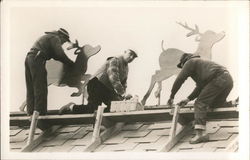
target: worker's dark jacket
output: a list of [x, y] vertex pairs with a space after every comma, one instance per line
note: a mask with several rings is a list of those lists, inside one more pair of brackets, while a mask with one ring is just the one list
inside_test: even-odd
[[226, 71], [226, 68], [222, 66], [211, 61], [205, 60], [198, 58], [192, 58], [186, 62], [181, 71], [177, 77], [173, 85], [171, 92], [171, 98], [174, 98], [175, 95], [184, 82], [188, 77], [191, 77], [196, 83], [196, 87], [193, 91], [188, 97], [191, 100], [196, 99], [199, 94], [204, 86], [209, 83], [212, 79]]
[[27, 112], [29, 115], [33, 113], [34, 110], [38, 111], [41, 114], [39, 115], [46, 114], [47, 108], [47, 73], [45, 65], [46, 65], [46, 60], [48, 60], [52, 58], [56, 60], [60, 61], [65, 64], [70, 66], [74, 64], [65, 54], [61, 45], [61, 41], [58, 35], [56, 34], [51, 33], [42, 36], [35, 42], [31, 49], [28, 53], [25, 60], [25, 73], [27, 93], [26, 101], [27, 103]]
[[41, 37], [36, 41], [32, 47], [32, 49], [41, 51], [41, 56], [48, 60], [52, 58], [56, 60], [63, 62], [61, 63], [72, 65], [73, 63], [66, 55], [62, 47], [61, 41], [58, 35], [52, 33], [50, 34], [46, 34]]

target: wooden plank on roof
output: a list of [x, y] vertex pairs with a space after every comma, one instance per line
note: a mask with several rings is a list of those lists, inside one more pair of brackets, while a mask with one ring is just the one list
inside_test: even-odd
[[[10, 112], [10, 117], [19, 116], [27, 116], [27, 113], [23, 111], [13, 111], [15, 112]], [[58, 115], [58, 111], [60, 110], [48, 110], [47, 113], [47, 115]]]
[[[167, 105], [152, 105], [150, 106], [146, 106], [145, 105], [144, 110], [151, 110], [166, 109], [171, 109], [171, 107]], [[194, 104], [188, 104], [183, 107], [184, 108], [193, 108]]]
[[179, 116], [179, 112], [181, 107], [182, 106], [176, 105], [174, 109], [174, 111], [172, 123], [170, 131], [170, 139], [173, 139], [175, 137], [176, 133], [177, 125]]
[[31, 143], [27, 145], [23, 147], [25, 148], [22, 148], [21, 152], [30, 152], [36, 147], [48, 136], [59, 128], [61, 127], [59, 126], [52, 126], [52, 127], [43, 132], [41, 135], [34, 140], [33, 139], [32, 143]]
[[87, 152], [91, 152], [93, 151], [106, 140], [112, 136], [113, 136], [120, 132], [122, 128], [124, 125], [124, 123], [118, 123], [116, 124], [112, 127], [111, 127], [103, 132], [100, 136], [99, 138], [98, 138], [92, 143], [86, 147], [84, 151]]
[[[109, 127], [114, 121], [115, 123], [120, 122], [130, 123], [139, 122], [156, 122], [163, 121], [172, 120], [172, 116], [170, 113], [171, 109], [161, 109], [159, 110], [148, 110], [140, 111], [126, 112], [108, 113], [104, 113], [103, 116], [104, 120], [103, 121], [103, 125], [109, 124]], [[63, 124], [67, 125], [80, 124], [93, 124], [95, 119], [94, 118], [94, 114], [67, 114], [65, 115], [51, 115], [39, 116], [39, 120], [42, 120], [44, 123], [52, 125], [59, 125]], [[234, 118], [238, 118], [238, 111], [237, 107], [231, 107], [229, 108], [218, 108], [208, 112], [208, 119], [213, 119]], [[13, 126], [21, 126], [30, 125], [30, 120], [29, 122], [30, 117], [28, 116], [17, 116], [13, 117], [10, 117], [10, 125]], [[193, 118], [194, 114], [194, 110], [189, 108], [181, 108], [180, 112], [180, 116], [182, 116], [185, 118]]]
[[[78, 124], [90, 124], [94, 123], [94, 115], [92, 114], [67, 114], [65, 115], [51, 115], [39, 116], [39, 118], [38, 119], [44, 123], [54, 125], [59, 125], [63, 124], [67, 125]], [[20, 117], [10, 117], [10, 125], [13, 126], [20, 126], [29, 125], [30, 123], [30, 117], [28, 116], [22, 116]]]
[[34, 138], [36, 127], [37, 129], [37, 125], [39, 114], [39, 112], [38, 111], [34, 111], [33, 114], [31, 123], [29, 132], [27, 144], [31, 144]]
[[179, 140], [191, 130], [191, 123], [189, 123], [189, 124], [183, 127], [176, 135], [176, 136], [171, 139], [170, 137], [169, 140], [163, 148], [158, 151], [165, 152], [167, 152], [171, 150], [178, 142]]
[[[172, 120], [172, 116], [170, 113], [171, 109], [165, 109], [163, 110], [146, 110], [142, 111], [126, 112], [108, 113], [104, 113], [104, 117], [113, 122], [124, 122], [128, 123], [141, 122], [156, 122], [163, 121]], [[237, 118], [238, 116], [238, 112], [236, 107], [231, 107], [229, 108], [219, 108], [215, 109], [212, 111], [208, 111], [208, 119], [213, 118], [211, 119], [232, 118]], [[194, 114], [194, 109], [186, 108], [181, 108], [180, 112], [179, 113], [181, 117], [182, 115], [184, 119], [188, 119], [193, 118]]]

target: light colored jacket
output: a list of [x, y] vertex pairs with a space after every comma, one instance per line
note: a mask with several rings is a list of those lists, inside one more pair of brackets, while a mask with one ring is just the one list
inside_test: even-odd
[[110, 89], [116, 91], [117, 94], [122, 95], [125, 93], [127, 85], [128, 67], [128, 63], [124, 60], [122, 56], [118, 56], [120, 57], [112, 57], [108, 58], [105, 64], [93, 75], [96, 76], [100, 82]]

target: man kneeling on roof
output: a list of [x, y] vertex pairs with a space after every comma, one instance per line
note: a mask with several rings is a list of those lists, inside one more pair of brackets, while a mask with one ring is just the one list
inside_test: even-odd
[[[226, 106], [230, 105], [229, 102], [226, 102], [226, 99], [230, 92], [233, 87], [233, 80], [226, 68], [220, 65], [208, 60], [204, 60], [200, 58], [200, 56], [193, 54], [184, 53], [181, 58], [180, 62], [177, 66], [178, 68], [182, 68], [173, 85], [172, 88], [170, 97], [168, 101], [168, 105], [172, 105], [174, 100], [175, 95], [182, 85], [187, 78], [190, 77], [196, 82], [196, 87], [190, 95], [186, 99], [181, 101], [178, 105], [186, 105], [190, 101], [196, 98], [194, 105], [194, 112], [195, 124], [194, 128], [196, 132], [196, 136], [191, 139], [190, 143], [194, 144], [210, 140], [208, 136], [205, 131], [206, 127], [206, 116], [208, 108], [214, 108], [219, 107]], [[232, 102], [231, 102], [232, 107]]]
[[132, 62], [137, 56], [136, 52], [130, 49], [128, 49], [121, 55], [117, 57], [109, 57], [106, 61], [96, 73], [90, 79], [87, 85], [87, 91], [89, 95], [88, 100], [88, 105], [77, 105], [73, 103], [70, 103], [64, 106], [59, 110], [59, 114], [72, 113], [92, 113], [97, 110], [98, 106], [103, 103], [108, 106], [103, 112], [109, 112], [110, 110], [111, 101], [117, 101], [131, 98], [131, 95], [125, 95], [127, 85], [128, 67], [128, 63]]

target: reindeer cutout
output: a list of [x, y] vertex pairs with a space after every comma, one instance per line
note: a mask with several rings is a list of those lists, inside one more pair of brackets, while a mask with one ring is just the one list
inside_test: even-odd
[[[83, 92], [84, 94], [84, 89], [91, 75], [85, 73], [87, 70], [88, 59], [92, 56], [96, 54], [101, 50], [101, 46], [99, 45], [95, 47], [91, 47], [93, 46], [87, 44], [82, 47], [81, 48], [78, 44], [78, 42], [77, 39], [75, 44], [73, 44], [66, 49], [70, 50], [69, 49], [77, 48], [74, 53], [76, 55], [77, 55], [76, 59], [74, 63], [74, 66], [70, 68], [66, 65], [64, 64], [62, 69], [61, 70], [59, 75], [58, 86], [64, 86], [66, 85], [70, 87], [74, 87], [78, 89], [78, 92], [75, 92], [70, 95], [74, 97], [76, 96], [80, 96]], [[84, 81], [84, 83], [80, 82], [83, 81]]]
[[[147, 92], [146, 93], [141, 102], [144, 106], [153, 89], [155, 84], [158, 83], [158, 87], [156, 91], [155, 92], [155, 97], [158, 98], [158, 105], [160, 105], [160, 95], [162, 88], [162, 81], [180, 72], [180, 68], [179, 70], [176, 65], [179, 63], [180, 58], [184, 52], [184, 51], [174, 48], [163, 49], [163, 42], [162, 40], [162, 53], [161, 53], [159, 58], [160, 70], [157, 70], [153, 76], [152, 74], [150, 85]], [[190, 31], [185, 37], [189, 37], [193, 35], [197, 35], [198, 36], [194, 39], [198, 42], [199, 42], [197, 50], [192, 54], [195, 54], [200, 55], [202, 58], [207, 59], [211, 59], [212, 57], [211, 51], [214, 44], [218, 42], [224, 38], [225, 34], [225, 32], [216, 33], [210, 30], [208, 30], [204, 33], [200, 33], [198, 26], [196, 24], [194, 29], [188, 26], [187, 23], [183, 24], [179, 22], [175, 22]]]

